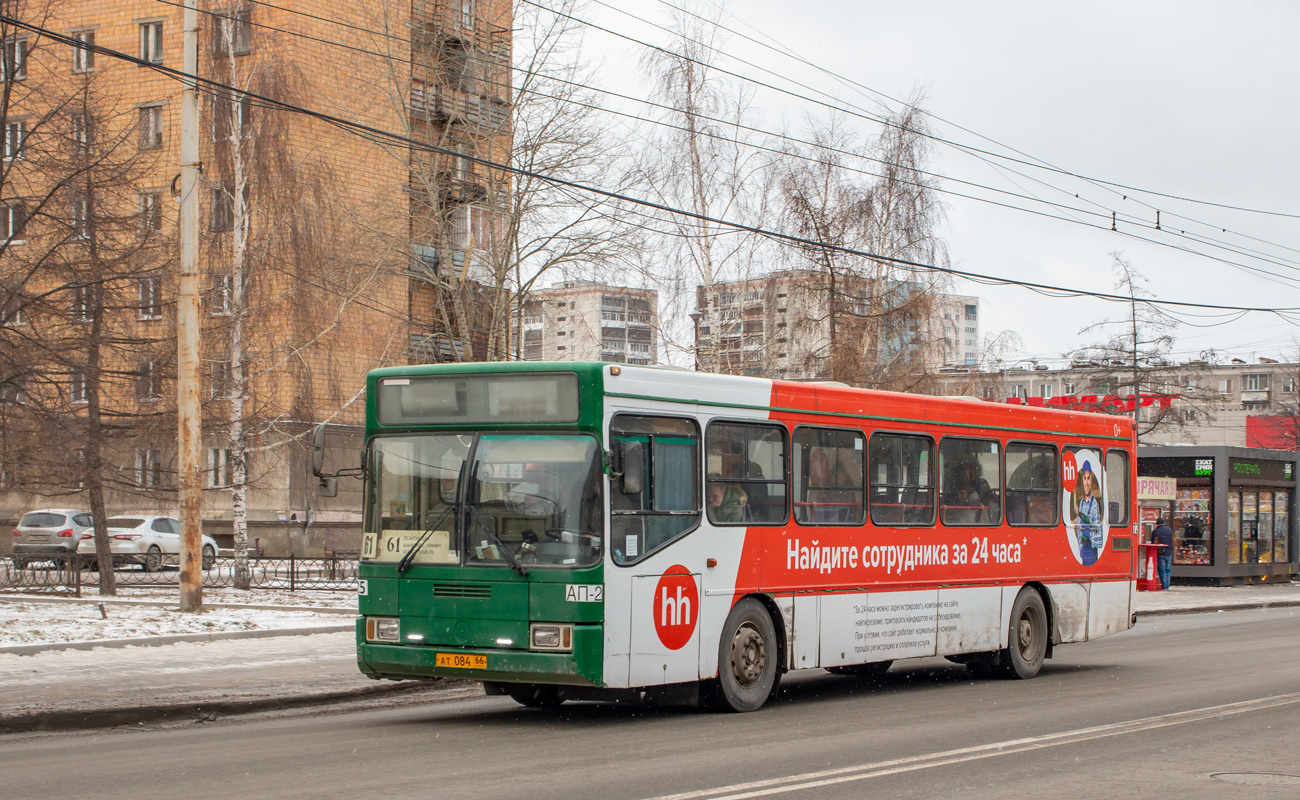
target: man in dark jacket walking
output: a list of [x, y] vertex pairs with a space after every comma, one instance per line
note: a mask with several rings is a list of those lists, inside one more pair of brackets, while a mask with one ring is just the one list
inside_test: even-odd
[[1173, 552], [1174, 534], [1171, 528], [1166, 524], [1164, 518], [1159, 518], [1156, 527], [1152, 533], [1152, 541], [1160, 546], [1157, 558], [1157, 568], [1160, 581], [1163, 589], [1168, 589], [1170, 585]]

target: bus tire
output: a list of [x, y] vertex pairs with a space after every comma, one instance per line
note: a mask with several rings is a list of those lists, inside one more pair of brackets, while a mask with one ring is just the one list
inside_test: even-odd
[[1041, 595], [1032, 587], [1023, 587], [1013, 605], [1010, 621], [1008, 648], [1001, 653], [996, 668], [1001, 677], [1013, 679], [1029, 679], [1037, 675], [1043, 664], [1046, 654], [1048, 631], [1046, 611]]
[[557, 687], [547, 685], [519, 684], [507, 686], [505, 693], [520, 705], [532, 708], [554, 708], [560, 706], [564, 701], [559, 695]]
[[850, 676], [863, 678], [880, 676], [886, 673], [892, 665], [893, 661], [883, 661], [872, 663], [831, 667], [827, 668], [832, 674]]
[[712, 693], [713, 705], [721, 710], [736, 712], [749, 712], [759, 710], [776, 690], [779, 680], [777, 639], [774, 624], [766, 608], [756, 600], [746, 597], [733, 607], [727, 618], [719, 645], [719, 674]]

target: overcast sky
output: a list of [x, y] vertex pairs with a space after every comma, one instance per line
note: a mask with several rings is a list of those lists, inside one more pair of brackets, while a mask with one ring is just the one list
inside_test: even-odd
[[[1213, 203], [1300, 215], [1300, 166], [1295, 155], [1298, 4], [1235, 2], [1094, 2], [1082, 4], [953, 0], [936, 2], [730, 0], [721, 21], [753, 38], [769, 37], [820, 66], [895, 98], [923, 90], [938, 136], [1009, 155], [1014, 150], [1078, 175]], [[1012, 164], [993, 165], [945, 145], [936, 145], [933, 169], [943, 175], [1102, 213], [1103, 218], [1035, 205], [1030, 199], [1012, 198], [1011, 203], [1098, 225], [1099, 229], [948, 195], [946, 237], [954, 267], [983, 274], [1104, 291], [1116, 287], [1108, 253], [1121, 249], [1160, 299], [1247, 306], [1300, 307], [1300, 219], [1235, 211], [1107, 187]], [[983, 336], [1014, 329], [1024, 341], [1024, 357], [1055, 358], [1083, 343], [1081, 327], [1127, 310], [1095, 300], [1048, 298], [1020, 288], [959, 284], [956, 290], [981, 297]], [[1179, 315], [1203, 327], [1179, 326], [1176, 356], [1183, 360], [1213, 348], [1222, 357], [1287, 356], [1300, 329], [1275, 315], [1232, 316], [1196, 310]], [[868, 95], [733, 35], [725, 43], [726, 52], [863, 108], [872, 108]], [[598, 83], [645, 97], [649, 88], [636, 80], [641, 48], [593, 30], [585, 43], [607, 56]], [[640, 39], [664, 44], [668, 35], [597, 4], [585, 9], [583, 17]], [[759, 88], [756, 100], [771, 128], [779, 118], [796, 123], [818, 108]], [[661, 25], [669, 20], [668, 0], [606, 0]], [[1175, 235], [1179, 231], [1215, 238], [1238, 250], [1255, 250], [1268, 260]], [[772, 83], [777, 80], [741, 62], [719, 62], [729, 69]], [[1279, 274], [1280, 279], [1198, 256], [1202, 252]], [[1159, 207], [1163, 233], [1124, 223], [1126, 213], [1152, 226]], [[1121, 214], [1120, 233], [1110, 232], [1110, 211]], [[865, 136], [878, 132], [869, 122], [857, 120]], [[695, 0], [694, 8], [706, 9], [720, 0]]]

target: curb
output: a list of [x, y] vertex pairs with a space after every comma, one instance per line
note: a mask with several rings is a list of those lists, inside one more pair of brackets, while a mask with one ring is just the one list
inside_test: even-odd
[[0, 655], [33, 655], [44, 652], [67, 650], [88, 650], [99, 648], [152, 647], [184, 642], [210, 642], [224, 640], [266, 638], [356, 631], [355, 624], [350, 624], [282, 629], [273, 629], [204, 633], [178, 634], [148, 637], [94, 640], [43, 644], [20, 645], [0, 647]]
[[328, 705], [391, 695], [414, 694], [442, 694], [464, 687], [470, 681], [433, 679], [435, 681], [397, 682], [389, 685], [369, 686], [354, 689], [288, 697], [225, 701], [195, 702], [122, 708], [58, 711], [44, 711], [0, 717], [0, 734], [81, 730], [170, 721], [190, 720], [196, 723], [215, 721], [219, 716], [229, 716], [321, 705]]
[[[107, 606], [120, 605], [130, 605], [177, 608], [178, 603], [169, 601], [124, 599], [120, 598], [82, 598], [48, 597], [29, 595], [0, 595], [0, 603], [11, 602], [97, 605], [102, 603]], [[356, 608], [350, 608], [261, 604], [221, 603], [203, 603], [203, 609], [236, 609], [303, 612], [357, 616], [358, 612]]]
[[1275, 600], [1201, 607], [1182, 607], [1162, 609], [1140, 610], [1136, 612], [1140, 621], [1142, 617], [1203, 613], [1226, 612], [1244, 610], [1254, 610], [1266, 608], [1293, 607], [1300, 606], [1300, 599], [1293, 600]]

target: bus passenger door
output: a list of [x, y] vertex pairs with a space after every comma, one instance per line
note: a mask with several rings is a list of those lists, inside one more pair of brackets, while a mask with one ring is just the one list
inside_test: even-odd
[[631, 635], [630, 686], [657, 685], [699, 680], [701, 586], [698, 572], [692, 573], [683, 566], [674, 564], [661, 575], [638, 575], [632, 578], [630, 631]]

